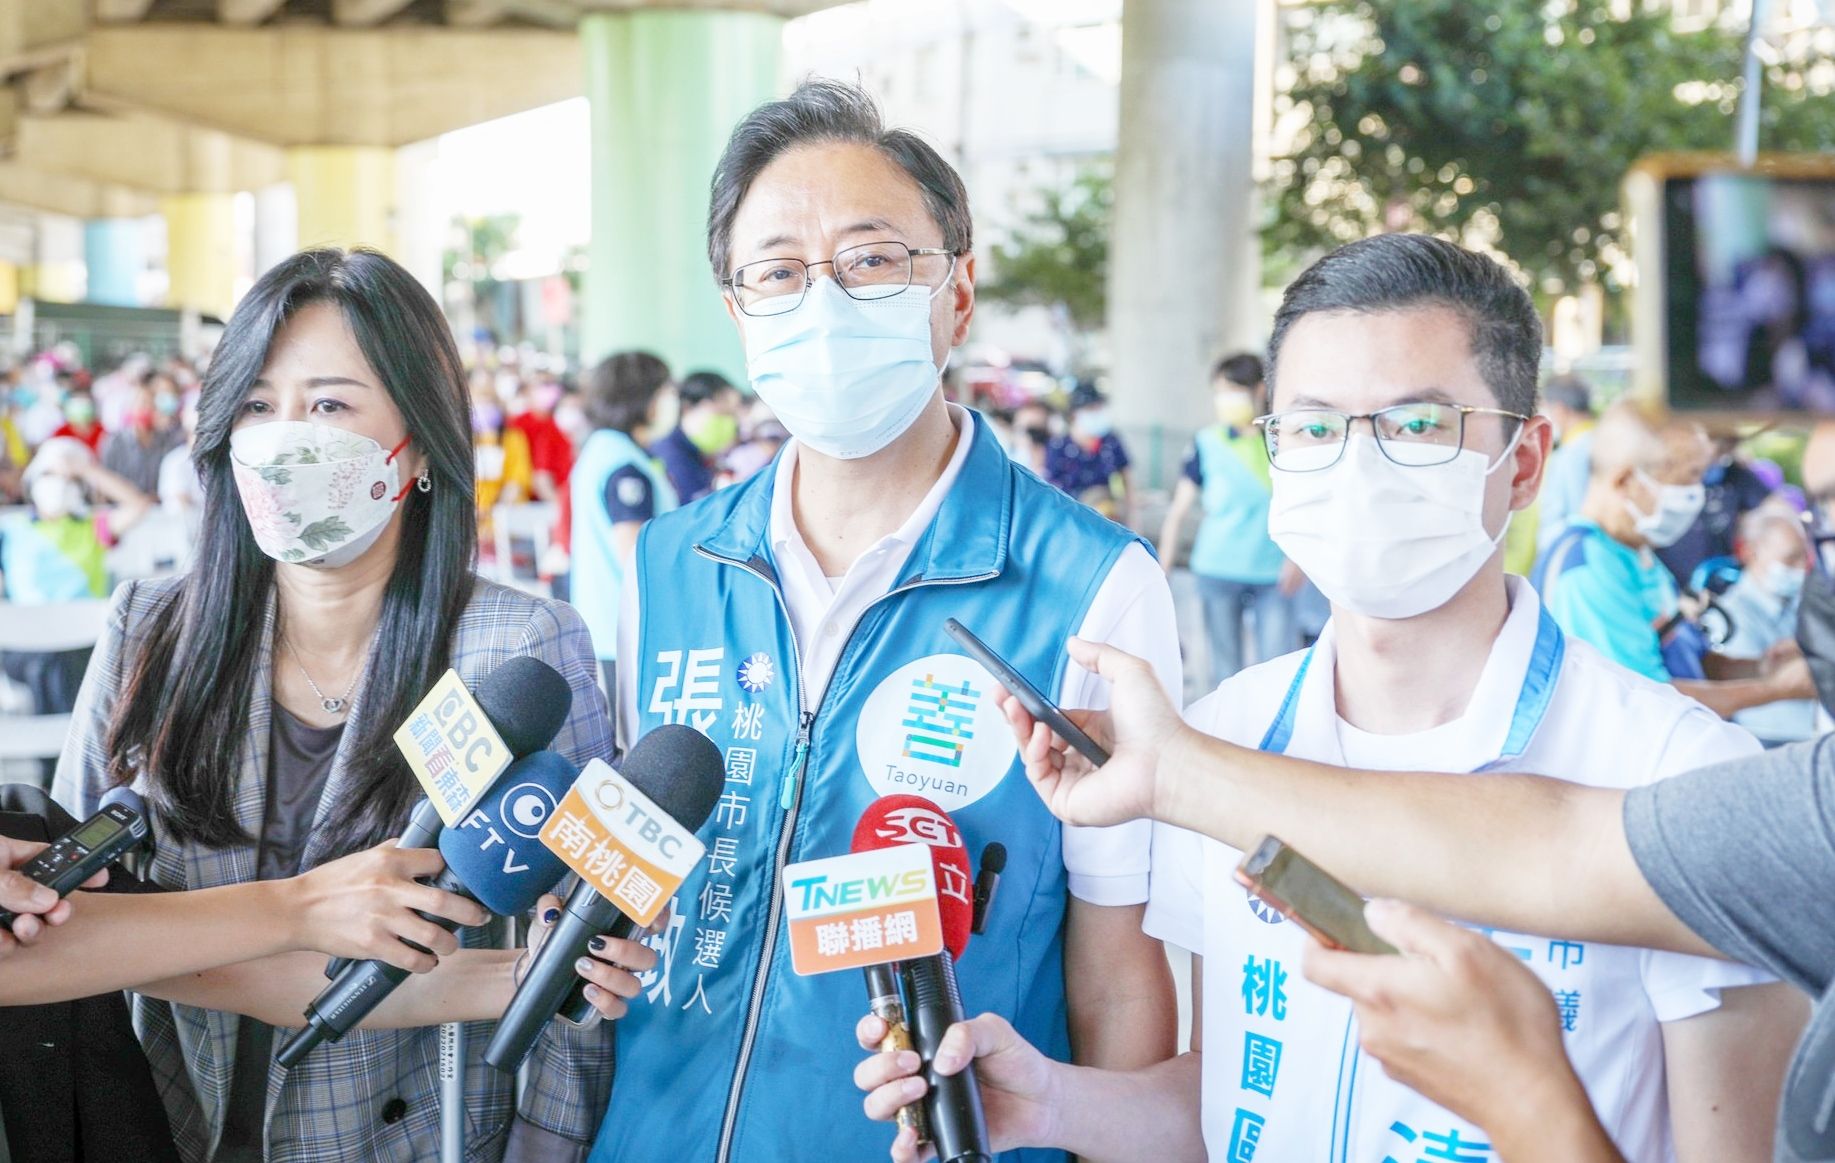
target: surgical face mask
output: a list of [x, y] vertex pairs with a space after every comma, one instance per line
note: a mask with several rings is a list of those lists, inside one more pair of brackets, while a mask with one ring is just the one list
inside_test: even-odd
[[755, 391], [792, 435], [818, 453], [838, 459], [857, 459], [877, 453], [897, 439], [914, 423], [935, 394], [942, 370], [933, 359], [931, 340], [931, 302], [940, 291], [917, 283], [888, 298], [862, 301], [849, 297], [832, 278], [818, 278], [798, 307], [781, 315], [742, 317], [749, 377]]
[[95, 404], [87, 397], [71, 397], [64, 404], [64, 412], [67, 420], [74, 425], [87, 425], [94, 421], [96, 414]]
[[180, 410], [181, 402], [177, 394], [163, 393], [155, 396], [155, 410], [159, 415], [167, 417], [176, 416]]
[[1224, 391], [1217, 394], [1215, 400], [1215, 408], [1217, 419], [1225, 426], [1237, 429], [1247, 429], [1255, 418], [1254, 404], [1247, 395], [1236, 391]]
[[1642, 512], [1628, 497], [1623, 501], [1634, 519], [1636, 531], [1653, 548], [1664, 548], [1674, 544], [1691, 528], [1705, 504], [1706, 493], [1703, 485], [1676, 485], [1660, 484], [1639, 469], [1636, 473], [1657, 496], [1657, 508], [1649, 513]]
[[35, 477], [29, 488], [29, 499], [39, 518], [45, 520], [56, 520], [80, 512], [85, 500], [83, 490], [79, 483], [54, 472], [45, 472]]
[[721, 455], [738, 442], [738, 420], [729, 413], [717, 411], [705, 411], [695, 415], [684, 417], [682, 427], [689, 439], [704, 456], [714, 457]]
[[1078, 435], [1093, 439], [1099, 439], [1112, 433], [1112, 418], [1106, 408], [1090, 408], [1077, 413], [1072, 423]]
[[369, 437], [338, 428], [298, 421], [270, 421], [233, 432], [230, 442], [234, 477], [254, 536], [262, 551], [279, 562], [335, 568], [352, 562], [379, 539], [408, 488], [401, 486], [398, 456], [408, 442], [407, 437], [391, 451]]
[[1779, 563], [1773, 563], [1760, 579], [1765, 590], [1782, 601], [1788, 602], [1794, 600], [1801, 594], [1807, 575], [1807, 569], [1800, 567], [1792, 567]]
[[1484, 509], [1488, 477], [1509, 463], [1521, 433], [1520, 429], [1494, 464], [1482, 453], [1467, 448], [1446, 464], [1407, 467], [1388, 460], [1371, 437], [1353, 434], [1336, 465], [1316, 471], [1273, 470], [1269, 530], [1274, 541], [1334, 605], [1364, 616], [1386, 619], [1409, 619], [1444, 605], [1470, 581], [1495, 552], [1509, 523], [1494, 536], [1485, 531]]
[[504, 424], [504, 413], [502, 408], [494, 404], [475, 404], [472, 409], [472, 427], [474, 434], [495, 433], [500, 431]]

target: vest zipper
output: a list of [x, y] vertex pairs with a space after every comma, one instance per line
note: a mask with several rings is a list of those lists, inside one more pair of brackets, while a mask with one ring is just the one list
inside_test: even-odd
[[[770, 586], [790, 630], [797, 689], [799, 728], [796, 750], [780, 789], [780, 804], [785, 814], [767, 888], [769, 902], [766, 933], [757, 965], [739, 1054], [729, 1089], [715, 1163], [730, 1163], [731, 1144], [736, 1128], [737, 1112], [760, 1022], [769, 966], [775, 952], [783, 898], [777, 886], [789, 856], [806, 781], [804, 777], [813, 728], [821, 704], [810, 710], [801, 668], [800, 650], [787, 602], [774, 578], [745, 562], [715, 554], [696, 544], [693, 551], [709, 560], [738, 567]], [[861, 618], [882, 601], [921, 586], [971, 584], [998, 577], [998, 570], [971, 577], [931, 582], [918, 580], [898, 586], [870, 602], [861, 612]], [[842, 656], [853, 637], [853, 628], [842, 645]]]
[[781, 782], [780, 807], [783, 811], [789, 811], [806, 764], [813, 724], [814, 713], [804, 712], [801, 717], [797, 742], [792, 764], [787, 770]]

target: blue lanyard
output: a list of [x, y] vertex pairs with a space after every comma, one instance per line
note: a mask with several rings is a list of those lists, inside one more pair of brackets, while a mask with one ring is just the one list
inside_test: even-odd
[[[1500, 755], [1480, 770], [1514, 761], [1526, 752], [1550, 704], [1565, 651], [1564, 636], [1545, 606], [1540, 612], [1537, 634], [1528, 669]], [[1298, 669], [1271, 724], [1259, 745], [1260, 750], [1283, 755], [1290, 744], [1294, 728], [1298, 699], [1313, 657], [1313, 649], [1309, 648]]]

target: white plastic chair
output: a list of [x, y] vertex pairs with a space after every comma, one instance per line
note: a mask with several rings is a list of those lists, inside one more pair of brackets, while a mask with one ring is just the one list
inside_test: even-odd
[[[95, 646], [106, 625], [107, 603], [102, 600], [84, 600], [46, 605], [24, 605], [0, 602], [0, 651], [51, 653]], [[72, 721], [69, 714], [0, 715], [0, 764], [55, 758], [61, 754]]]
[[182, 514], [157, 507], [126, 532], [106, 556], [111, 575], [117, 580], [137, 580], [169, 576], [183, 570], [188, 564], [192, 549], [191, 539]]

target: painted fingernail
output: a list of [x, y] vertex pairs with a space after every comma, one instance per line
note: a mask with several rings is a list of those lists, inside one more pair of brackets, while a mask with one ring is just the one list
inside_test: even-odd
[[583, 992], [583, 996], [589, 1001], [596, 1001], [602, 992], [598, 986], [589, 983]]
[[552, 925], [558, 920], [560, 913], [560, 909], [551, 907], [542, 913], [542, 920], [544, 924]]
[[582, 957], [576, 961], [576, 969], [578, 973], [585, 974], [591, 970], [593, 963], [590, 958]]
[[606, 942], [603, 936], [595, 936], [589, 940], [589, 948], [594, 952], [603, 952], [606, 947]]

